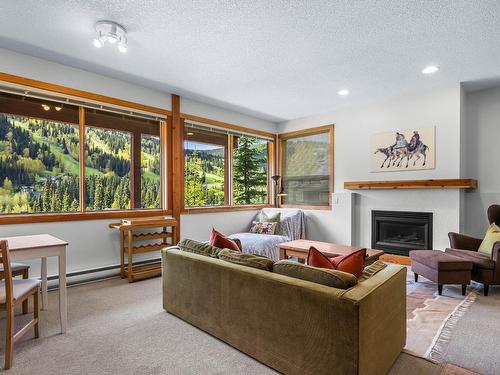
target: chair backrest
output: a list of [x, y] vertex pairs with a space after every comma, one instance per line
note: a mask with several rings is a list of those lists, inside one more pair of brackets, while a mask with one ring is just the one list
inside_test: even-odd
[[7, 241], [3, 240], [0, 243], [0, 262], [1, 266], [0, 274], [0, 278], [5, 280], [5, 297], [6, 304], [11, 304], [13, 300], [13, 281], [11, 268], [10, 261], [10, 256]]
[[495, 223], [495, 224], [500, 226], [500, 205], [495, 204], [490, 206], [487, 211], [488, 219], [490, 224]]

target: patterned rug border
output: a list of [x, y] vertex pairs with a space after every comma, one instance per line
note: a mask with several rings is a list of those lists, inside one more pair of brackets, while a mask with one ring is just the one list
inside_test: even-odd
[[476, 301], [478, 294], [478, 290], [472, 290], [467, 296], [448, 316], [443, 322], [441, 326], [438, 330], [431, 345], [424, 356], [440, 363], [443, 363], [443, 355], [449, 342], [454, 329], [457, 323], [470, 308], [472, 304]]

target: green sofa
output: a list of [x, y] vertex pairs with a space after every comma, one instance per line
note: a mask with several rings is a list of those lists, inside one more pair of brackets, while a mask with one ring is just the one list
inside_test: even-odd
[[347, 290], [338, 289], [270, 272], [230, 263], [216, 258], [185, 252], [174, 247], [162, 250], [163, 276], [163, 307], [167, 311], [220, 339], [269, 366], [285, 374], [386, 374], [392, 366], [405, 344], [406, 334], [406, 267], [390, 265], [366, 280]]

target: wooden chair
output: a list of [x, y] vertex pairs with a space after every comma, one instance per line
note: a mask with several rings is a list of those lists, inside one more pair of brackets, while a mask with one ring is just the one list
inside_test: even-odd
[[[28, 279], [29, 277], [29, 266], [21, 263], [17, 263], [11, 262], [11, 268], [12, 276], [14, 277], [21, 276], [23, 280], [24, 279]], [[23, 302], [22, 307], [22, 313], [27, 315], [28, 311], [28, 301], [27, 299]], [[0, 263], [0, 272], [4, 271], [3, 270], [3, 265], [4, 264]]]
[[[33, 327], [35, 339], [39, 337], [39, 298], [40, 282], [36, 279], [13, 279], [8, 247], [7, 241], [0, 241], [0, 263], [4, 266], [0, 273], [0, 302], [0, 309], [6, 310], [6, 340], [4, 369], [8, 369], [12, 366], [13, 350], [13, 344], [17, 341]], [[14, 333], [14, 312], [15, 306], [28, 300], [30, 296], [34, 297], [34, 318], [16, 333]]]

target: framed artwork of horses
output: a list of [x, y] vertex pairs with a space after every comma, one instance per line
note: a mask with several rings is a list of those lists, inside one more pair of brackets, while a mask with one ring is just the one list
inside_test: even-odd
[[371, 168], [372, 172], [400, 171], [413, 170], [426, 170], [435, 168], [435, 127], [426, 127], [422, 128], [415, 128], [390, 132], [378, 133], [371, 135], [370, 141], [371, 149]]

